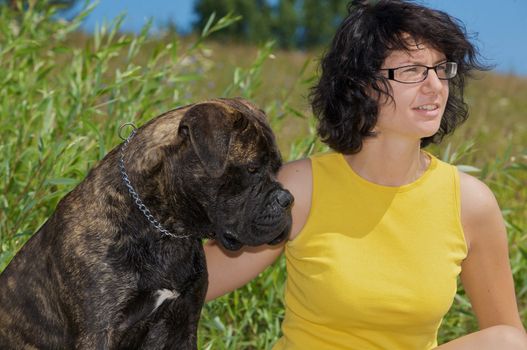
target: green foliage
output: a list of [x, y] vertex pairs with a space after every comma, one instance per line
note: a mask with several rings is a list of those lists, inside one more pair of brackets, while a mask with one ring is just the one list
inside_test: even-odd
[[[75, 32], [87, 9], [71, 22], [52, 22], [53, 10], [24, 12], [22, 16], [15, 15], [9, 7], [1, 6], [0, 11], [0, 271], [4, 268], [15, 253], [49, 216], [60, 199], [83, 178], [91, 167], [120, 141], [117, 132], [119, 125], [130, 121], [139, 125], [166, 110], [195, 101], [218, 96], [244, 96], [253, 100], [266, 111], [286, 159], [297, 159], [325, 149], [315, 137], [315, 125], [305, 98], [315, 76], [314, 59], [320, 52], [299, 53], [275, 50], [272, 41], [257, 48], [209, 42], [207, 36], [238, 24], [236, 15], [221, 16], [219, 11], [205, 21], [199, 35], [189, 42], [173, 36], [154, 38], [147, 36], [148, 26], [137, 36], [119, 34], [121, 19], [100, 27], [91, 38]], [[468, 102], [472, 108], [471, 120], [441, 147], [435, 146], [430, 151], [470, 172], [490, 185], [500, 204], [508, 229], [511, 262], [522, 319], [527, 322], [527, 147], [527, 128], [525, 120], [527, 81], [518, 78], [486, 75], [468, 87]], [[206, 305], [203, 311], [199, 334], [200, 349], [269, 349], [280, 334], [279, 326], [284, 312], [282, 299], [285, 276], [284, 260], [282, 258], [247, 286]], [[461, 287], [453, 305], [440, 330], [440, 342], [455, 338], [478, 327]]]
[[12, 10], [17, 11], [25, 11], [29, 9], [33, 11], [44, 10], [44, 11], [52, 7], [58, 10], [66, 10], [74, 6], [77, 2], [77, 0], [15, 0], [0, 0], [0, 6], [9, 6]]

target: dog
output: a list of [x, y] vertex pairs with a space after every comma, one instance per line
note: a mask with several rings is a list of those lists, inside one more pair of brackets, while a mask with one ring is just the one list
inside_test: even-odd
[[282, 162], [274, 136], [263, 111], [244, 99], [213, 99], [171, 110], [153, 119], [132, 133], [123, 143], [115, 148], [89, 172], [86, 178], [59, 202], [54, 213], [22, 248], [0, 276], [0, 349], [196, 349], [197, 327], [207, 288], [208, 279], [202, 239], [215, 239], [228, 250], [236, 250], [246, 245], [278, 244], [287, 238], [291, 224], [290, 208], [294, 199], [274, 178]]

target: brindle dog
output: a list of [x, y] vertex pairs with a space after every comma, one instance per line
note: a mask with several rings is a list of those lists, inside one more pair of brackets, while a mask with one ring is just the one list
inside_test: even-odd
[[274, 137], [263, 112], [243, 99], [217, 99], [175, 109], [155, 118], [139, 129], [124, 143], [112, 150], [87, 176], [78, 186], [61, 200], [53, 214], [18, 253], [0, 277], [0, 349], [196, 349], [197, 326], [207, 287], [207, 274], [202, 243], [203, 238], [218, 240], [226, 249], [235, 250], [245, 245], [277, 244], [286, 238], [291, 225], [290, 207], [294, 198], [274, 180], [281, 161]]

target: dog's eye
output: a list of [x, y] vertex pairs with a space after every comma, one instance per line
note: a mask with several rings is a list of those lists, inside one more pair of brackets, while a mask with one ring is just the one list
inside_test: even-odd
[[247, 168], [247, 172], [251, 174], [253, 174], [257, 172], [258, 172], [259, 168], [255, 166], [250, 166], [248, 167]]
[[187, 125], [180, 125], [179, 130], [178, 130], [180, 134], [184, 137], [187, 137], [189, 134], [189, 129]]
[[237, 120], [235, 121], [234, 126], [241, 131], [243, 131], [249, 126], [249, 122], [247, 118], [240, 114]]

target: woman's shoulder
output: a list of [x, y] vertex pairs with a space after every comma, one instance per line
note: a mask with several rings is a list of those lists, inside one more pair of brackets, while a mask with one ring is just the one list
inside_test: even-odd
[[[502, 218], [500, 208], [494, 195], [488, 186], [482, 181], [466, 173], [459, 171], [460, 192], [461, 212], [461, 219], [469, 247], [472, 244], [486, 238], [492, 238], [485, 235], [493, 235], [492, 231], [501, 231], [495, 228], [501, 227], [502, 223]], [[494, 230], [489, 230], [486, 228], [494, 228]]]
[[283, 178], [286, 180], [292, 177], [311, 175], [311, 160], [308, 158], [304, 158], [288, 162], [281, 167], [278, 174], [278, 179]]
[[298, 176], [312, 178], [312, 163], [329, 162], [334, 162], [338, 160], [341, 155], [335, 152], [324, 152], [311, 155], [309, 158], [304, 158], [292, 161], [289, 162], [283, 165], [279, 172], [279, 176], [286, 177], [292, 176], [297, 178]]
[[497, 204], [495, 197], [491, 190], [484, 182], [473, 176], [458, 170], [459, 176], [461, 200], [462, 203], [465, 207], [465, 213], [472, 216], [480, 216], [488, 213], [488, 210], [493, 210]]

